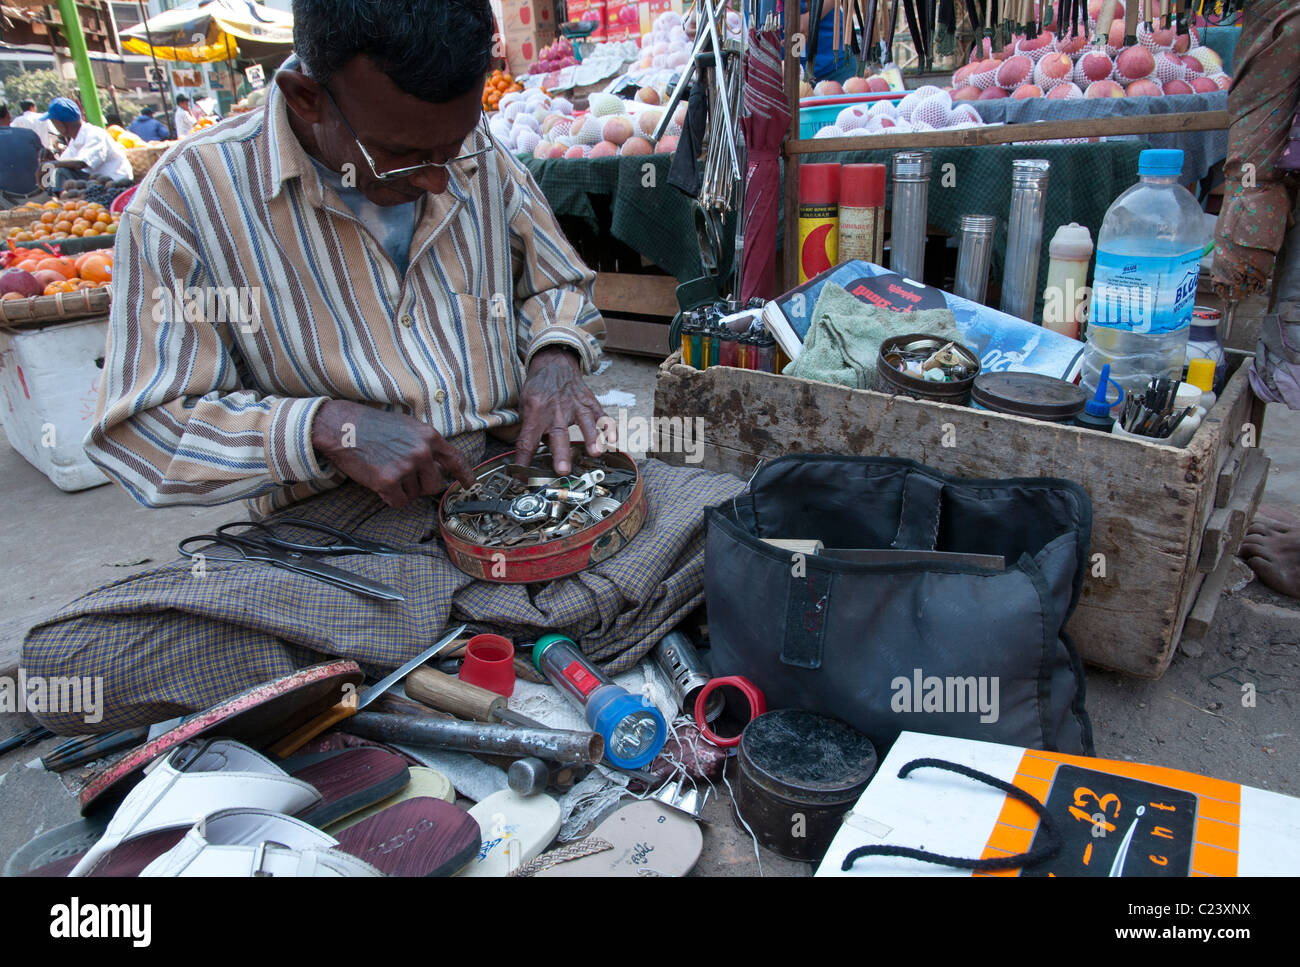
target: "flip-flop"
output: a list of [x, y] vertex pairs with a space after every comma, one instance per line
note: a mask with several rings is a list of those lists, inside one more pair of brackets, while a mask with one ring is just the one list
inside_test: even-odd
[[653, 800], [643, 800], [623, 806], [604, 819], [586, 839], [610, 842], [613, 848], [556, 864], [533, 874], [540, 877], [684, 876], [693, 868], [701, 853], [704, 838], [697, 823], [683, 813]]
[[251, 877], [258, 876], [301, 877], [372, 877], [384, 875], [380, 870], [340, 849], [337, 841], [320, 830], [292, 817], [261, 809], [226, 809], [211, 814], [189, 828], [174, 847], [157, 857], [141, 871], [140, 877]]
[[409, 767], [410, 781], [406, 786], [387, 798], [331, 823], [315, 823], [331, 835], [336, 836], [342, 831], [400, 802], [415, 798], [432, 798], [454, 803], [456, 795], [453, 785], [442, 773], [424, 766]]
[[112, 808], [143, 778], [145, 766], [188, 740], [221, 736], [238, 741], [254, 749], [262, 749], [334, 707], [347, 686], [357, 687], [365, 678], [358, 664], [349, 660], [338, 660], [311, 666], [274, 680], [260, 684], [192, 716], [162, 735], [128, 752], [89, 782], [79, 795], [82, 814], [87, 815], [95, 808]]
[[483, 836], [477, 858], [460, 873], [466, 877], [504, 877], [513, 869], [532, 859], [553, 841], [561, 826], [562, 812], [558, 802], [546, 794], [524, 797], [508, 789], [487, 796], [468, 811], [479, 823]]
[[[267, 766], [294, 779], [302, 792], [300, 818], [317, 826], [338, 821], [398, 792], [409, 780], [408, 770], [401, 757], [378, 747], [357, 747], [295, 757], [277, 764], [258, 756]], [[5, 865], [4, 876], [65, 877], [103, 837], [112, 819], [106, 815], [74, 822], [38, 836], [16, 852]], [[154, 858], [173, 847], [184, 835], [193, 817], [193, 813], [183, 814], [184, 823], [173, 823], [124, 840], [99, 862], [89, 876], [135, 876]], [[203, 811], [230, 804], [205, 798]], [[214, 742], [198, 743], [201, 748], [212, 746]]]
[[476, 856], [481, 840], [479, 825], [466, 811], [440, 799], [421, 797], [400, 802], [337, 833], [338, 848], [374, 866], [387, 876], [412, 877], [450, 877], [462, 869]]

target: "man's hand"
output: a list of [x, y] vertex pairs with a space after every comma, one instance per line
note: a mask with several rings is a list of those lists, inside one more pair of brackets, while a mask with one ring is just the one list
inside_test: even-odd
[[596, 424], [605, 416], [602, 408], [584, 381], [579, 360], [573, 351], [557, 346], [540, 349], [532, 358], [520, 396], [521, 428], [516, 445], [516, 460], [523, 465], [530, 465], [543, 434], [548, 442], [556, 474], [567, 475], [572, 467], [569, 428], [576, 423], [580, 427], [588, 454], [594, 457], [604, 453], [601, 433]]
[[430, 426], [405, 414], [380, 410], [354, 402], [330, 400], [318, 409], [312, 425], [312, 444], [318, 455], [331, 463], [348, 477], [380, 495], [391, 507], [400, 508], [409, 501], [441, 492], [453, 477], [466, 487], [473, 486], [474, 479], [467, 461], [449, 442]]

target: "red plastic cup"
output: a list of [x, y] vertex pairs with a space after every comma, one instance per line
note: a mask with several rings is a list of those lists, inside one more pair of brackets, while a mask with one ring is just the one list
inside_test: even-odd
[[514, 646], [507, 638], [492, 634], [480, 634], [471, 638], [467, 644], [464, 659], [459, 670], [459, 678], [463, 681], [490, 690], [506, 697], [511, 697], [515, 685]]

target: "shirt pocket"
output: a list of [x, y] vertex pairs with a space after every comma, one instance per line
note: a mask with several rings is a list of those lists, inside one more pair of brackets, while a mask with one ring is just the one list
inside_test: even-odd
[[517, 402], [524, 374], [516, 343], [513, 305], [508, 296], [503, 293], [487, 298], [456, 292], [455, 297], [461, 319], [463, 336], [476, 381], [481, 386], [478, 397], [485, 410], [513, 407]]

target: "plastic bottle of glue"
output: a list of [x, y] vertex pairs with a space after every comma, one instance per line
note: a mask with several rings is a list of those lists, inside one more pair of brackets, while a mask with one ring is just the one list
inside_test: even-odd
[[836, 163], [802, 164], [799, 169], [798, 224], [800, 245], [799, 254], [799, 282], [804, 282], [839, 263], [839, 226], [840, 165]]
[[1075, 223], [1059, 226], [1049, 245], [1050, 258], [1047, 281], [1044, 292], [1043, 327], [1075, 339], [1080, 339], [1080, 322], [1087, 295], [1088, 269], [1093, 250], [1093, 244], [1088, 228]]

